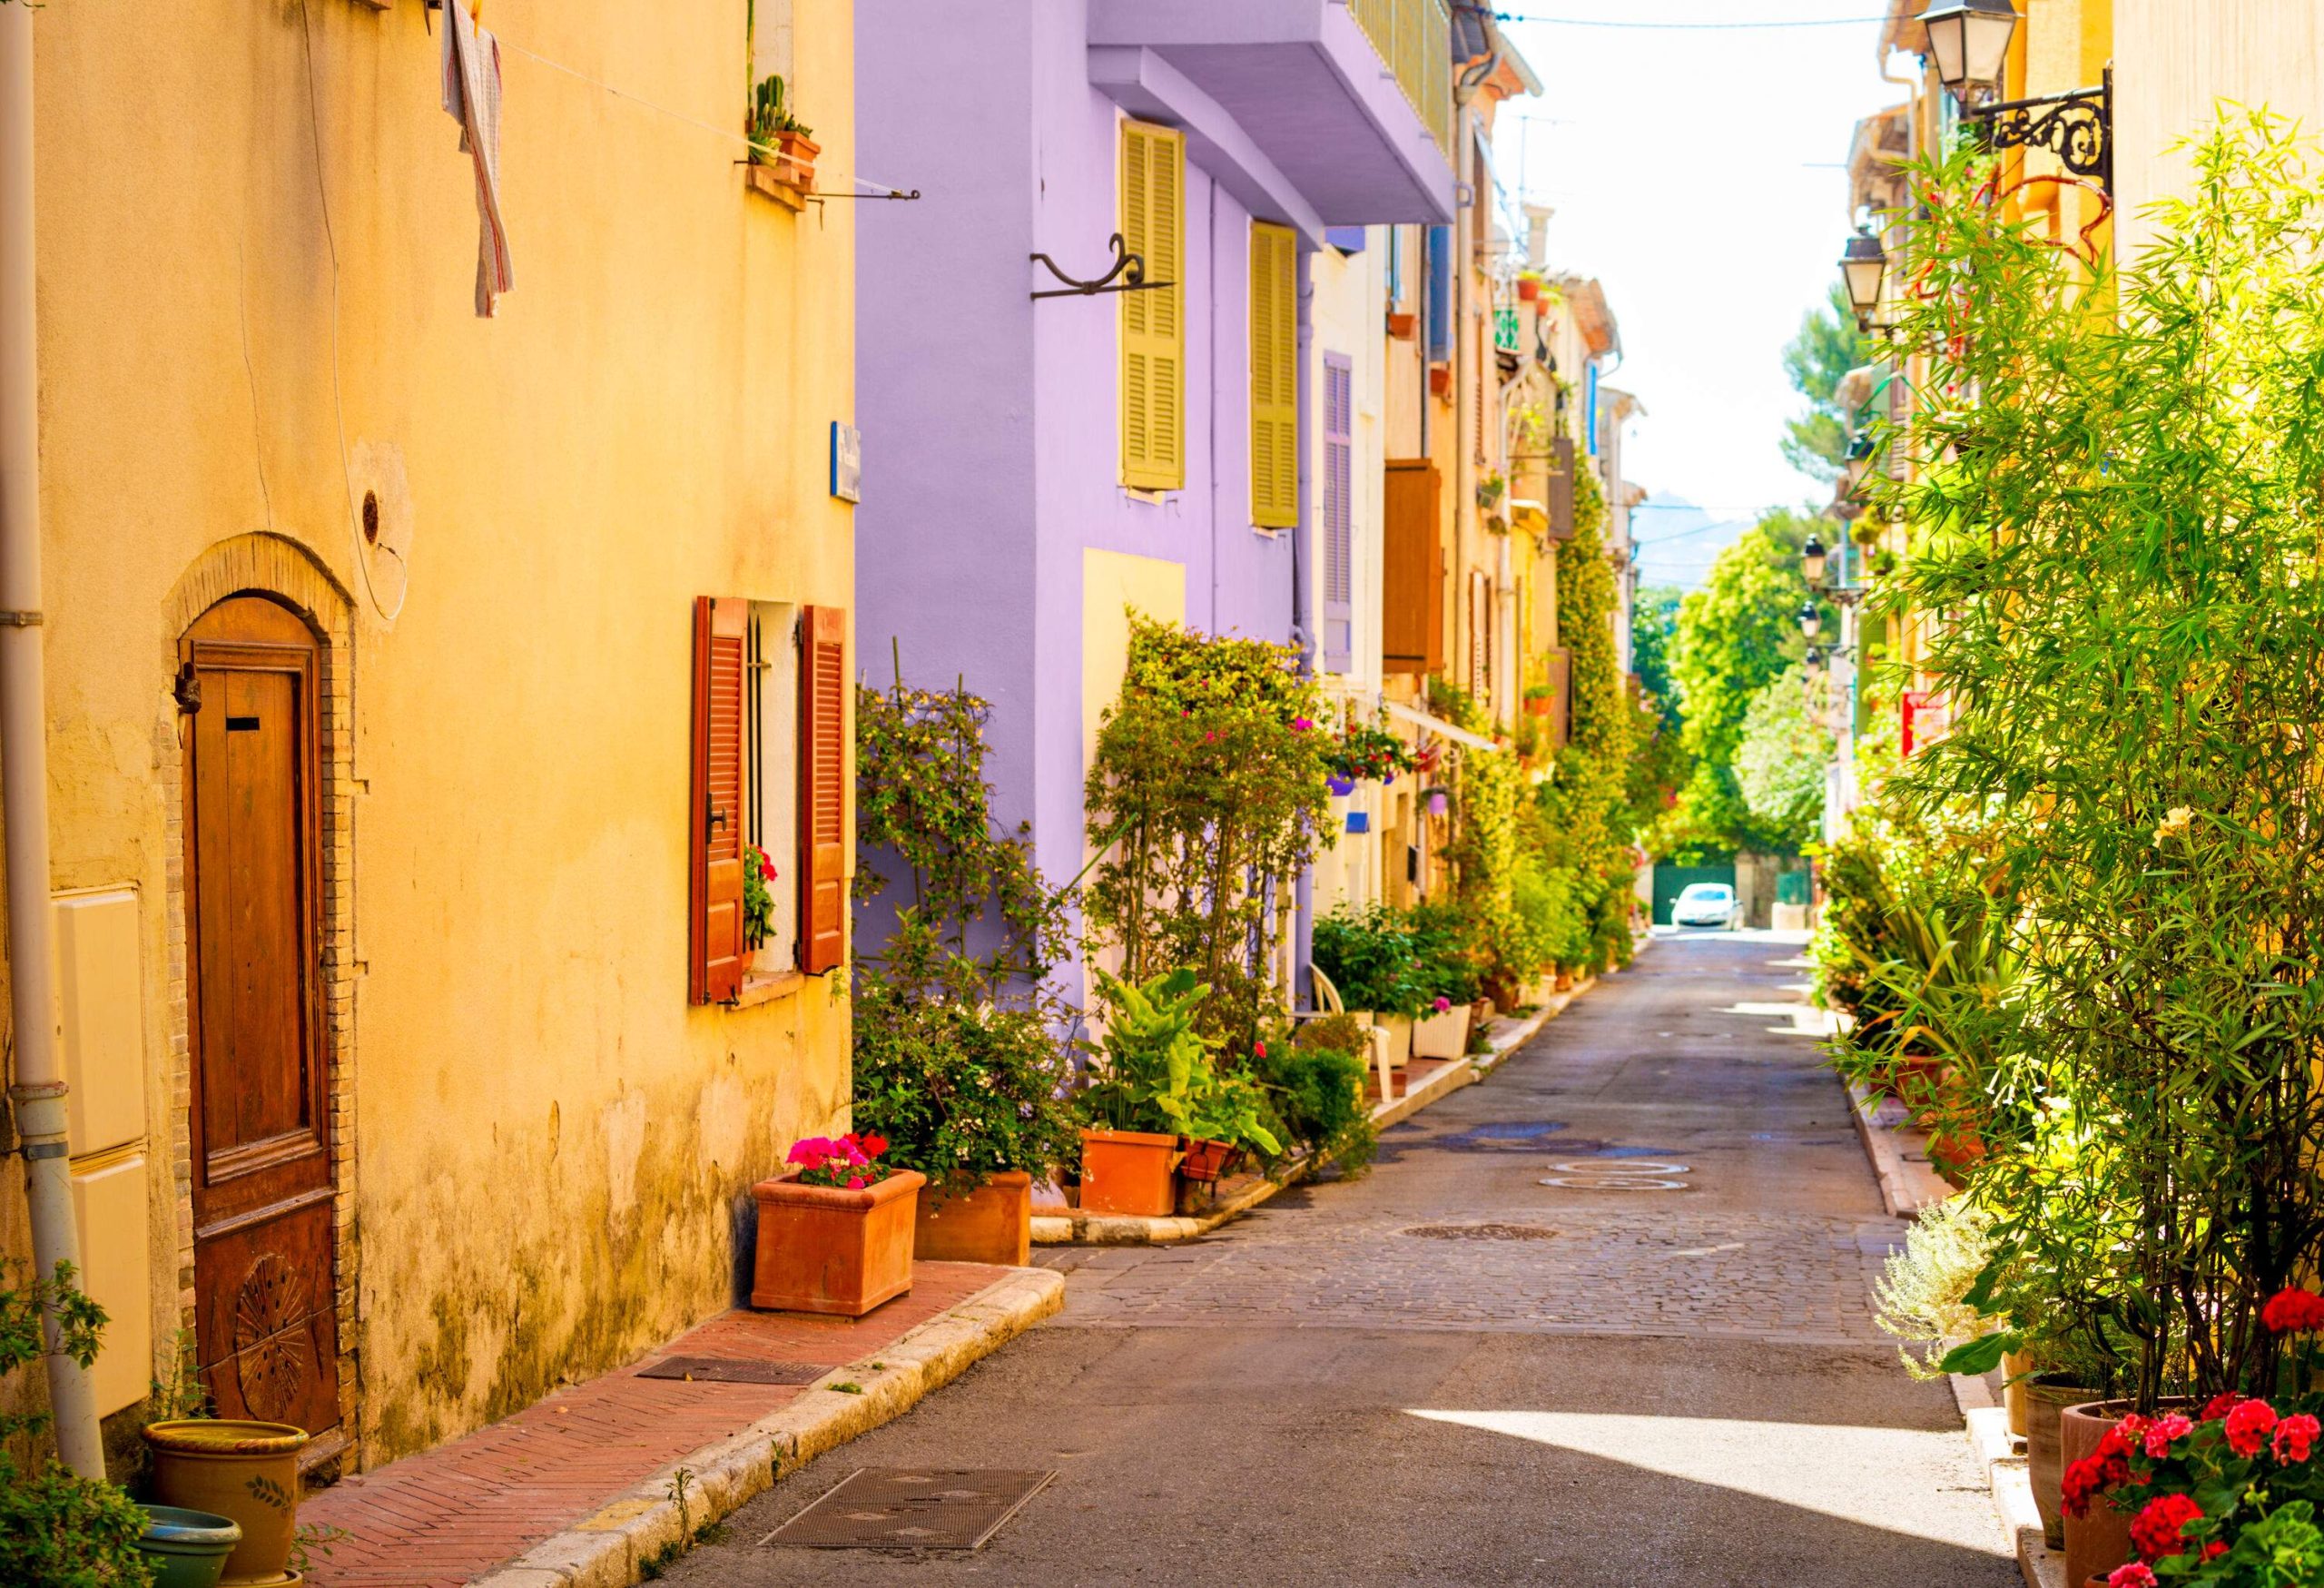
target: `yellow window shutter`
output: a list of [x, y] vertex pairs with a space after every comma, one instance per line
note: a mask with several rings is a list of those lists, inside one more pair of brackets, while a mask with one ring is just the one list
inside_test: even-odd
[[1122, 292], [1122, 478], [1125, 485], [1142, 489], [1184, 488], [1184, 366], [1182, 314], [1184, 158], [1183, 135], [1170, 129], [1132, 121], [1123, 124], [1121, 186], [1122, 230], [1126, 249], [1143, 261], [1146, 281], [1169, 282], [1168, 287]]
[[1254, 222], [1251, 237], [1250, 280], [1251, 464], [1253, 523], [1263, 528], [1293, 528], [1297, 522], [1296, 242], [1289, 228]]

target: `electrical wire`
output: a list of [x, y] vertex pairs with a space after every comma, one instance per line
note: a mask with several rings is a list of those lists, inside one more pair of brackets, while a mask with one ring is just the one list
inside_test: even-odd
[[1705, 22], [1643, 21], [1583, 18], [1500, 11], [1493, 14], [1497, 21], [1616, 30], [1667, 32], [1716, 32], [1753, 31], [1861, 25], [1887, 20], [1880, 16], [1780, 20], [1758, 20]]

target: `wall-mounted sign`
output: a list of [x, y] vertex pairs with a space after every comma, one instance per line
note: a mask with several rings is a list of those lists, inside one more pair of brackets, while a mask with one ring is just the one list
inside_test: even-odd
[[861, 503], [861, 434], [854, 426], [834, 420], [831, 426], [830, 459], [830, 495], [852, 503]]

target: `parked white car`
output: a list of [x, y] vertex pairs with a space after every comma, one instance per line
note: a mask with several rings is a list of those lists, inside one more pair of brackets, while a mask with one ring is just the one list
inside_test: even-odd
[[1699, 883], [1686, 885], [1672, 905], [1672, 925], [1732, 929], [1739, 924], [1739, 907], [1733, 887], [1723, 883]]

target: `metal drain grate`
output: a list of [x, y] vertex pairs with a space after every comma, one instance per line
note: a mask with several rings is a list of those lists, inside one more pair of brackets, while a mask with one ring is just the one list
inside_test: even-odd
[[836, 1549], [858, 1548], [972, 1551], [979, 1548], [1057, 1475], [1054, 1471], [1003, 1470], [931, 1470], [878, 1468], [859, 1470], [760, 1541], [764, 1545]]
[[1508, 1241], [1550, 1239], [1557, 1238], [1559, 1231], [1540, 1227], [1489, 1222], [1475, 1224], [1442, 1224], [1410, 1227], [1402, 1232], [1406, 1236], [1439, 1239]]
[[637, 1377], [714, 1383], [763, 1385], [803, 1385], [814, 1382], [833, 1371], [831, 1366], [806, 1363], [696, 1356], [668, 1357], [638, 1370]]

